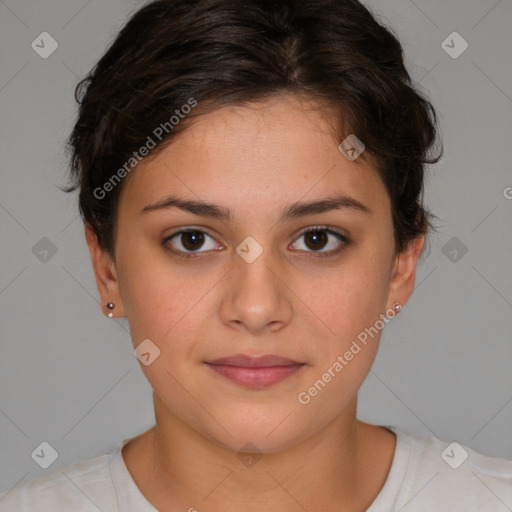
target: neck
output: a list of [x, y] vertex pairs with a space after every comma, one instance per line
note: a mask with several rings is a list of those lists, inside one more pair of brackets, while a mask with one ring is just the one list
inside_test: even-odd
[[[247, 512], [266, 511], [271, 503], [272, 512], [319, 510], [338, 512], [367, 509], [378, 493], [387, 477], [394, 451], [394, 434], [387, 431], [387, 452], [377, 446], [383, 446], [383, 429], [356, 420], [356, 397], [343, 414], [333, 420], [321, 431], [289, 449], [275, 453], [241, 455], [198, 433], [173, 416], [155, 394], [155, 409], [156, 425], [146, 433], [137, 458], [132, 466], [134, 480], [148, 500], [160, 511], [175, 510], [206, 512], [233, 512], [243, 509]], [[393, 438], [393, 447], [388, 443]]]

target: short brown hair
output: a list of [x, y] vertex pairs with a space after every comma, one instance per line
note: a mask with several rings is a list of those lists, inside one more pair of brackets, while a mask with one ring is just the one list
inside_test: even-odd
[[[91, 72], [76, 86], [75, 97], [80, 106], [78, 118], [68, 141], [73, 184], [65, 191], [79, 190], [79, 206], [82, 217], [95, 231], [102, 246], [114, 255], [116, 219], [119, 194], [122, 184], [110, 187], [107, 195], [98, 193], [121, 169], [148, 140], [158, 126], [166, 127], [149, 154], [155, 154], [187, 126], [187, 122], [195, 116], [223, 106], [259, 101], [284, 92], [319, 100], [330, 108], [338, 122], [339, 133], [354, 134], [363, 142], [376, 167], [391, 199], [396, 251], [401, 252], [409, 241], [428, 231], [433, 216], [423, 207], [424, 165], [437, 162], [443, 154], [442, 145], [437, 156], [427, 155], [436, 140], [437, 122], [435, 110], [425, 96], [414, 87], [404, 64], [401, 44], [391, 29], [378, 22], [368, 9], [355, 0], [161, 0], [147, 4], [133, 15]], [[192, 98], [200, 108], [183, 116], [177, 124], [169, 122]]]

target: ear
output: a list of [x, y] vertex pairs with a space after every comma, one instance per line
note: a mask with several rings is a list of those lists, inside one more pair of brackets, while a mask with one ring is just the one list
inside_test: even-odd
[[395, 257], [392, 274], [390, 280], [390, 285], [387, 308], [392, 308], [393, 304], [397, 302], [403, 307], [410, 297], [414, 289], [415, 281], [415, 276], [417, 263], [421, 255], [425, 241], [425, 236], [421, 235], [410, 242], [405, 249]]
[[[106, 250], [100, 246], [97, 236], [89, 224], [85, 224], [85, 237], [90, 253], [97, 286], [100, 296], [102, 310], [106, 316], [111, 312], [115, 318], [124, 316], [124, 309], [118, 282], [117, 273], [113, 260]], [[110, 310], [105, 305], [110, 302], [114, 304], [114, 308]]]

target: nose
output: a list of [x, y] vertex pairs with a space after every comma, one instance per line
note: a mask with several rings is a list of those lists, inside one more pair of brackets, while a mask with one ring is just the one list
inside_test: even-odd
[[289, 323], [293, 313], [292, 293], [286, 282], [286, 277], [283, 265], [279, 265], [277, 258], [273, 258], [271, 250], [264, 250], [254, 261], [248, 262], [237, 254], [233, 254], [233, 268], [227, 277], [227, 285], [220, 308], [221, 320], [227, 325], [240, 331], [245, 329], [252, 334], [265, 334], [279, 330]]

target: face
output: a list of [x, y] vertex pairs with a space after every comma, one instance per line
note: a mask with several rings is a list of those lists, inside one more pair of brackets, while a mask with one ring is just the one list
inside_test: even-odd
[[[316, 434], [334, 420], [352, 414], [356, 395], [375, 357], [386, 311], [397, 301], [404, 304], [412, 290], [415, 264], [421, 248], [395, 256], [390, 201], [383, 183], [369, 163], [348, 160], [340, 151], [321, 110], [309, 108], [293, 96], [282, 96], [258, 105], [224, 108], [200, 117], [155, 158], [142, 162], [125, 180], [120, 198], [116, 244], [116, 265], [110, 264], [105, 254], [87, 237], [103, 302], [116, 302], [116, 316], [127, 315], [135, 348], [145, 339], [150, 355], [158, 348], [160, 355], [142, 368], [158, 399], [157, 418], [186, 425], [207, 438], [236, 450], [250, 442], [264, 453], [290, 447]], [[181, 208], [169, 198], [190, 203]], [[299, 206], [319, 202], [314, 209]], [[207, 207], [190, 204], [199, 201], [211, 206]]]

